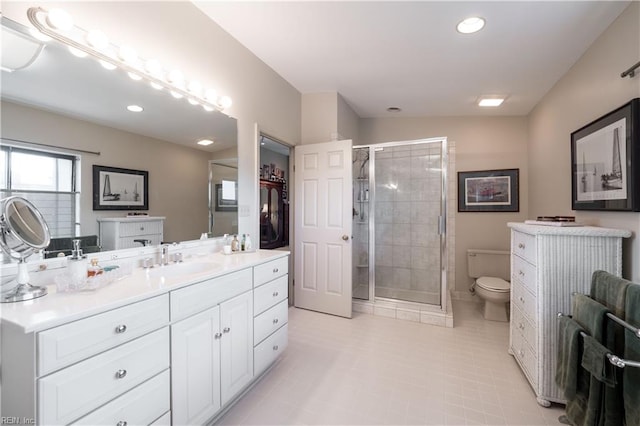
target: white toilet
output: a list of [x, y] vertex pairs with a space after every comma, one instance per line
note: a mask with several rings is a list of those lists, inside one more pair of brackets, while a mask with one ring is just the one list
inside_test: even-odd
[[484, 308], [483, 315], [486, 320], [509, 322], [508, 304], [510, 300], [510, 253], [506, 251], [475, 249], [467, 249], [468, 271], [468, 275], [475, 280], [472, 289], [484, 302]]

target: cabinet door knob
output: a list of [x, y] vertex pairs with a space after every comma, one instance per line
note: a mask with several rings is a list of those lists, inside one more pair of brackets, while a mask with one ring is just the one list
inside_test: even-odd
[[279, 269], [278, 268], [274, 268], [273, 271], [273, 273], [278, 273], [279, 271]]
[[519, 323], [519, 327], [521, 330], [525, 330], [523, 329], [525, 328], [523, 323]]
[[215, 332], [214, 337], [216, 339], [220, 339], [222, 337], [222, 333], [218, 333], [220, 332], [216, 333]]
[[276, 351], [280, 348], [279, 347], [278, 345], [274, 345], [273, 348], [274, 351]]
[[144, 227], [142, 225], [140, 228], [140, 231], [144, 231]]
[[525, 244], [521, 243], [519, 243], [518, 246], [518, 248], [523, 249], [525, 248]]
[[524, 276], [526, 274], [521, 270], [519, 270], [519, 274], [520, 276]]
[[127, 326], [123, 324], [120, 324], [122, 325], [118, 325], [115, 329], [115, 332], [119, 334], [123, 333], [127, 330]]
[[524, 304], [525, 302], [524, 298], [523, 297], [519, 297], [520, 302]]
[[277, 291], [273, 293], [273, 297], [277, 297], [279, 294]]
[[273, 321], [273, 324], [277, 324], [279, 321], [276, 317]]
[[519, 352], [520, 357], [523, 358], [524, 358], [525, 353], [523, 352], [525, 351], [521, 350]]
[[119, 421], [116, 426], [127, 426], [127, 422], [125, 421]]
[[228, 333], [230, 332], [230, 328], [229, 327], [225, 327], [224, 329], [223, 327], [223, 333]]
[[127, 371], [123, 369], [121, 369], [117, 371], [115, 375], [117, 379], [121, 379], [125, 377], [127, 375]]
[[349, 236], [345, 234], [345, 235], [342, 236], [342, 240], [347, 241], [349, 240]]

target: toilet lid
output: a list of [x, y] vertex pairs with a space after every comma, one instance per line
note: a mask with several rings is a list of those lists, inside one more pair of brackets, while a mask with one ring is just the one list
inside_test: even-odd
[[501, 291], [505, 292], [510, 290], [510, 283], [502, 279], [494, 277], [479, 277], [476, 281], [477, 285], [486, 289], [491, 290], [497, 291]]

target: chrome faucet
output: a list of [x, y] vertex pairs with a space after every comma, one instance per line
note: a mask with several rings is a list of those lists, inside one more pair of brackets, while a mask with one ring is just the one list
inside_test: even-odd
[[163, 265], [168, 265], [170, 260], [169, 251], [169, 245], [167, 244], [163, 244], [161, 248], [161, 260], [160, 264]]

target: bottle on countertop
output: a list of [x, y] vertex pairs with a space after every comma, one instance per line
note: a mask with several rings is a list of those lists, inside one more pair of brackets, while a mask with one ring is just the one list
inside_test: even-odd
[[87, 256], [83, 254], [83, 252], [80, 246], [80, 239], [73, 239], [73, 248], [71, 254], [68, 258], [67, 264], [68, 270], [72, 283], [77, 284], [82, 283], [86, 279], [87, 261]]
[[242, 239], [240, 245], [240, 249], [241, 251], [245, 251], [246, 249], [246, 234], [243, 234]]
[[87, 270], [87, 277], [91, 277], [99, 275], [103, 273], [103, 269], [102, 267], [98, 265], [98, 259], [96, 258], [92, 258], [90, 262], [91, 263]]
[[250, 238], [250, 234], [246, 234], [245, 247], [245, 251], [250, 251], [253, 249], [252, 244], [252, 242]]
[[238, 240], [237, 235], [234, 235], [233, 239], [231, 243], [231, 248], [232, 252], [236, 252], [239, 251], [239, 244], [240, 244]]

